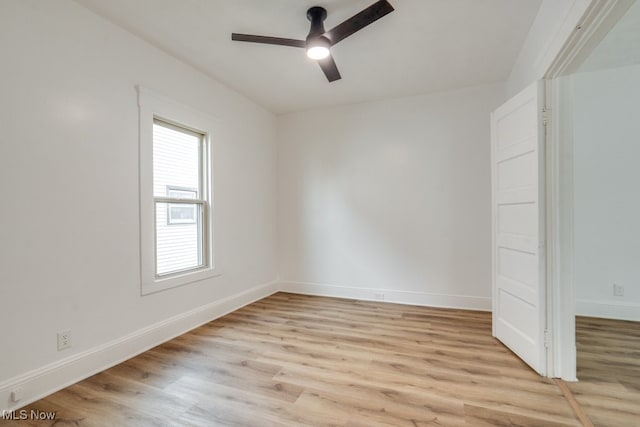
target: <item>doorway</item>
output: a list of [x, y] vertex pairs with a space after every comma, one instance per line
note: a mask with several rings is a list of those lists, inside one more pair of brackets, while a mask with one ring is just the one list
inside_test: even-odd
[[[576, 55], [581, 60], [571, 66], [571, 72], [556, 79], [558, 118], [562, 129], [556, 137], [562, 148], [556, 151], [558, 158], [559, 185], [563, 190], [555, 201], [565, 233], [560, 238], [564, 246], [560, 254], [558, 268], [565, 273], [557, 277], [560, 287], [565, 289], [563, 302], [566, 308], [575, 307], [575, 312], [568, 312], [568, 316], [575, 316], [575, 346], [577, 382], [568, 384], [576, 398], [595, 425], [632, 426], [640, 419], [640, 282], [640, 106], [640, 2], [634, 2], [596, 41], [592, 41], [588, 50]], [[568, 339], [572, 339], [570, 326], [564, 330]]]

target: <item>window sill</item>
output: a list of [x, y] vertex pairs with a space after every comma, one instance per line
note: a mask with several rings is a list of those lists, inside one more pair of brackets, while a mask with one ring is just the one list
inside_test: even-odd
[[220, 267], [215, 267], [213, 268], [209, 268], [181, 273], [163, 278], [153, 278], [150, 280], [143, 280], [141, 287], [141, 293], [143, 296], [178, 287], [200, 281], [224, 275]]

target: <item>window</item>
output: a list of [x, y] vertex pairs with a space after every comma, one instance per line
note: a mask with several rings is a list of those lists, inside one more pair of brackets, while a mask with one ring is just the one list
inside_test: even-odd
[[140, 165], [142, 293], [146, 294], [189, 283], [220, 274], [215, 268], [213, 252], [213, 224], [210, 170], [210, 118], [139, 87], [140, 125]]
[[204, 231], [207, 225], [205, 216], [207, 201], [197, 196], [202, 193], [201, 188], [203, 184], [202, 171], [206, 169], [202, 163], [204, 135], [155, 118], [153, 125], [153, 176], [154, 198], [156, 216], [155, 227], [156, 253], [156, 270], [155, 275], [159, 277], [204, 267], [205, 253], [206, 249]]

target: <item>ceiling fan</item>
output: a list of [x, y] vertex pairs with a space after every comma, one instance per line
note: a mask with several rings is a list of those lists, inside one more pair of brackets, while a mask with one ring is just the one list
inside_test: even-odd
[[351, 35], [393, 11], [394, 9], [387, 0], [380, 0], [330, 30], [325, 31], [323, 23], [327, 15], [326, 9], [318, 6], [311, 7], [307, 12], [307, 17], [311, 24], [310, 30], [305, 40], [301, 40], [266, 36], [232, 33], [232, 40], [303, 48], [305, 49], [308, 57], [317, 61], [329, 82], [341, 79], [337, 66], [330, 52], [331, 47]]

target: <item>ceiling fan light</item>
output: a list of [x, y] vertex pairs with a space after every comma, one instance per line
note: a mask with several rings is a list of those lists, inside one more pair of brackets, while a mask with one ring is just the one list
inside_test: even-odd
[[328, 48], [324, 46], [314, 46], [307, 48], [307, 56], [312, 59], [317, 60], [325, 59], [329, 56], [330, 52]]
[[312, 38], [307, 39], [306, 53], [309, 58], [316, 60], [320, 60], [326, 58], [330, 55], [330, 43], [328, 39], [322, 36], [318, 37]]

